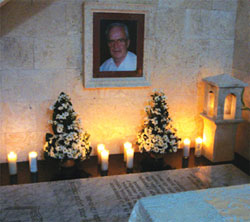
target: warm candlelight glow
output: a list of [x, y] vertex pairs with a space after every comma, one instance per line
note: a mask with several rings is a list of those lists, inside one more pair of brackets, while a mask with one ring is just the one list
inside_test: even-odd
[[131, 149], [132, 148], [132, 144], [129, 142], [125, 142], [124, 145], [124, 162], [128, 161], [127, 160], [127, 149]]
[[130, 142], [126, 142], [125, 144], [124, 142], [124, 146], [127, 150], [128, 149], [132, 148], [132, 144]]
[[11, 151], [8, 155], [8, 160], [15, 160], [16, 161], [17, 160], [17, 156], [16, 153], [12, 152]]
[[184, 141], [183, 154], [184, 158], [188, 158], [189, 157], [190, 147], [190, 143], [191, 143], [190, 139], [186, 138]]
[[36, 158], [37, 157], [37, 153], [33, 151], [29, 153], [29, 157], [32, 158]]
[[197, 138], [196, 139], [196, 144], [201, 144], [202, 143], [202, 139], [203, 138], [199, 137]]
[[97, 152], [98, 164], [101, 164], [101, 153], [104, 149], [105, 151], [105, 145], [103, 144], [98, 144], [97, 147]]
[[236, 110], [236, 96], [232, 94], [230, 94], [225, 98], [224, 109], [224, 119], [233, 119], [235, 118]]
[[109, 160], [109, 151], [105, 149], [101, 151], [101, 169], [102, 171], [106, 171], [108, 170]]
[[17, 174], [17, 167], [16, 163], [17, 159], [17, 155], [13, 152], [11, 152], [8, 154], [8, 158], [9, 170], [10, 175], [14, 175]]
[[133, 167], [134, 152], [134, 149], [132, 148], [128, 148], [126, 151], [126, 157], [127, 157], [126, 161], [126, 165], [128, 169], [132, 169]]
[[201, 137], [197, 137], [199, 138], [196, 138], [195, 151], [195, 155], [196, 157], [200, 157], [201, 156], [202, 146], [202, 141]]
[[184, 145], [190, 145], [191, 142], [190, 139], [186, 138], [184, 141]]
[[33, 173], [37, 172], [37, 152], [32, 151], [32, 152], [29, 153], [29, 161], [30, 171]]
[[214, 107], [215, 99], [215, 95], [211, 90], [208, 95], [208, 116], [213, 117], [214, 113]]

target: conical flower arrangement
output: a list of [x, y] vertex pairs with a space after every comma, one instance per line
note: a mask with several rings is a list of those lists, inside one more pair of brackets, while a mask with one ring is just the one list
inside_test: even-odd
[[48, 157], [56, 159], [65, 160], [72, 159], [79, 160], [83, 160], [87, 158], [90, 154], [92, 149], [90, 145], [89, 139], [90, 135], [82, 130], [80, 126], [81, 122], [77, 117], [77, 113], [74, 110], [69, 96], [62, 92], [55, 103], [50, 109], [53, 110], [53, 114], [52, 118], [49, 122], [52, 126], [54, 134], [48, 133], [46, 135], [46, 142], [44, 146], [44, 151], [45, 157]]
[[147, 152], [157, 154], [163, 154], [169, 152], [176, 152], [178, 148], [178, 141], [181, 139], [177, 137], [176, 133], [176, 129], [173, 128], [171, 124], [171, 119], [169, 115], [168, 108], [166, 101], [166, 95], [162, 92], [156, 91], [151, 95], [151, 99], [148, 106], [145, 109], [147, 116], [145, 119], [142, 129], [139, 133], [137, 137], [137, 143], [139, 147], [139, 152]]

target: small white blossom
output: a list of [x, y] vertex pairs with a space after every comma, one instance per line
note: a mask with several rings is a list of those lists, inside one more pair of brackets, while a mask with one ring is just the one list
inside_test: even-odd
[[63, 128], [64, 128], [62, 124], [58, 124], [57, 127], [57, 131], [58, 133], [62, 133], [63, 132]]

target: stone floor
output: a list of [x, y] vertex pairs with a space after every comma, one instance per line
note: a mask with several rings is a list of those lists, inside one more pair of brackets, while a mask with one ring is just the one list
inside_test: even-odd
[[185, 191], [244, 184], [250, 183], [250, 177], [231, 164], [224, 164], [226, 165], [209, 166], [145, 173], [140, 173], [84, 179], [80, 179], [29, 184], [4, 186], [0, 186], [0, 221], [7, 222], [13, 221], [26, 222], [45, 221], [52, 222], [62, 221], [65, 222], [76, 222], [80, 221], [89, 222], [99, 221], [108, 222], [117, 222], [128, 221], [129, 216], [133, 207], [137, 200], [143, 197], [166, 193], [173, 193]]

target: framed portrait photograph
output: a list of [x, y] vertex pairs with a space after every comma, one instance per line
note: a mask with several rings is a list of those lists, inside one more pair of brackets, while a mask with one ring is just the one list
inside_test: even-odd
[[[83, 79], [85, 88], [123, 87], [144, 87], [150, 85], [150, 69], [152, 66], [150, 57], [153, 55], [149, 53], [152, 46], [152, 34], [150, 33], [153, 22], [152, 21], [152, 9], [149, 5], [117, 4], [106, 4], [87, 2], [83, 4], [83, 62]], [[150, 35], [150, 39], [146, 37]]]
[[115, 13], [99, 13], [97, 12], [92, 15], [94, 20], [93, 27], [93, 78], [111, 78], [138, 77], [142, 77], [143, 67], [143, 55], [144, 33], [144, 14]]

